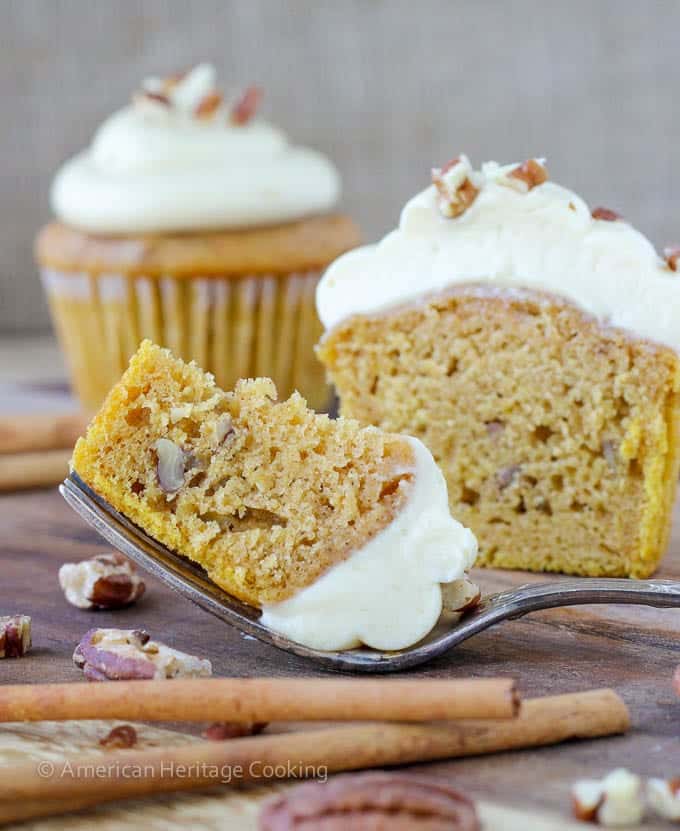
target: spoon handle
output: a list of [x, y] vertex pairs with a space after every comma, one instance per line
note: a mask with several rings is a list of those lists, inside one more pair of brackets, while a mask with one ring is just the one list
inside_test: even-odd
[[659, 607], [680, 608], [680, 581], [660, 580], [639, 580], [608, 578], [577, 578], [544, 583], [529, 584], [492, 596], [483, 604], [489, 612], [493, 609], [495, 619], [509, 619], [519, 617], [534, 611], [565, 606], [587, 604], [633, 604]]

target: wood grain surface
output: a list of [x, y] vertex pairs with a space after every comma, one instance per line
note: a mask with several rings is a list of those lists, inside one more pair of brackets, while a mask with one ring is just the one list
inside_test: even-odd
[[[569, 783], [582, 776], [597, 776], [621, 764], [643, 775], [667, 776], [680, 774], [680, 701], [672, 692], [671, 677], [680, 659], [680, 611], [617, 606], [585, 606], [539, 613], [481, 634], [435, 662], [410, 674], [415, 676], [446, 677], [514, 675], [524, 695], [533, 696], [610, 686], [619, 692], [631, 709], [634, 727], [628, 736], [428, 765], [428, 769], [445, 774], [476, 797], [520, 811], [567, 817]], [[106, 550], [106, 546], [67, 506], [53, 489], [0, 496], [0, 530], [2, 534], [2, 568], [0, 572], [0, 613], [23, 612], [33, 617], [34, 648], [28, 659], [0, 661], [0, 683], [74, 681], [82, 677], [70, 660], [77, 639], [91, 626], [142, 627], [176, 647], [211, 658], [216, 676], [319, 676], [325, 673], [307, 662], [245, 637], [150, 578], [146, 595], [138, 606], [116, 612], [84, 612], [67, 605], [57, 583], [58, 566]], [[545, 578], [533, 574], [478, 570], [476, 576], [486, 592]], [[680, 527], [679, 523], [659, 576], [680, 579]]]

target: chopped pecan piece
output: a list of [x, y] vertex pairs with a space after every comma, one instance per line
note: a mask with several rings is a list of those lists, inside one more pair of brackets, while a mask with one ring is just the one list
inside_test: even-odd
[[670, 779], [656, 778], [649, 778], [647, 785], [647, 801], [649, 805], [656, 814], [664, 818], [674, 822], [680, 822], [680, 777]]
[[603, 207], [597, 207], [591, 211], [592, 218], [597, 220], [614, 222], [622, 219], [622, 216], [613, 210]]
[[415, 831], [419, 829], [435, 831], [479, 831], [480, 825], [474, 804], [469, 798], [452, 788], [444, 781], [403, 773], [376, 772], [339, 776], [326, 783], [308, 782], [294, 788], [265, 805], [260, 815], [259, 825], [260, 831], [292, 831], [296, 829], [332, 831], [372, 831], [383, 828], [393, 831]]
[[580, 820], [593, 822], [605, 826], [634, 825], [639, 824], [644, 812], [644, 804], [642, 799], [640, 778], [624, 769], [616, 769], [600, 780], [588, 780], [575, 783], [572, 789], [572, 809], [575, 817]]
[[131, 748], [137, 744], [137, 733], [135, 729], [132, 725], [126, 724], [114, 727], [107, 736], [100, 740], [99, 744], [107, 749], [124, 749]]
[[462, 579], [443, 585], [442, 588], [443, 608], [448, 612], [456, 613], [461, 616], [479, 605], [481, 598], [481, 589], [465, 575]]
[[675, 245], [664, 248], [664, 258], [669, 268], [674, 272], [680, 271], [680, 246]]
[[198, 119], [206, 119], [215, 115], [222, 103], [222, 95], [216, 91], [212, 91], [204, 96], [195, 107], [194, 114]]
[[148, 633], [142, 630], [104, 629], [91, 629], [82, 637], [73, 654], [73, 660], [76, 666], [82, 669], [87, 680], [94, 681], [148, 679], [163, 679], [179, 677], [205, 677], [213, 674], [210, 661], [181, 652], [151, 639]]
[[524, 193], [525, 193], [547, 181], [548, 175], [546, 168], [537, 159], [530, 159], [522, 164], [515, 167], [503, 178], [502, 182]]
[[230, 120], [233, 124], [241, 126], [247, 124], [254, 116], [259, 106], [263, 93], [262, 89], [257, 86], [248, 86], [242, 93], [234, 103], [231, 108], [230, 115]]
[[264, 722], [240, 723], [232, 722], [216, 722], [211, 724], [202, 732], [202, 736], [207, 739], [213, 741], [220, 741], [249, 736], [256, 735], [262, 732], [268, 724]]
[[69, 563], [62, 565], [59, 571], [59, 582], [68, 602], [81, 609], [118, 609], [132, 604], [144, 594], [145, 584], [133, 563], [117, 551], [109, 554], [98, 555], [79, 563]]
[[437, 190], [439, 196], [438, 201], [440, 211], [446, 218], [454, 218], [464, 213], [477, 198], [481, 185], [481, 181], [474, 172], [468, 159], [464, 154], [451, 160], [441, 168], [433, 168], [431, 172], [432, 182]]
[[0, 658], [21, 658], [28, 652], [32, 645], [31, 632], [31, 618], [26, 615], [17, 614], [12, 616], [0, 616]]
[[135, 104], [144, 105], [146, 104], [163, 108], [171, 108], [171, 101], [164, 93], [148, 90], [143, 90], [134, 94], [133, 100]]

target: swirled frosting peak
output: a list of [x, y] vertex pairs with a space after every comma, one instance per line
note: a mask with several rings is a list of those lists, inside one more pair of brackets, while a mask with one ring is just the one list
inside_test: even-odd
[[625, 329], [638, 337], [664, 344], [680, 352], [680, 249], [668, 248], [662, 260], [648, 239], [614, 212], [603, 208], [592, 210], [577, 194], [548, 180], [543, 160], [531, 159], [523, 164], [499, 165], [491, 161], [475, 171], [464, 155], [433, 171], [433, 184], [410, 200], [402, 211], [399, 227], [375, 245], [363, 246], [342, 256], [328, 269], [317, 290], [317, 307], [327, 330], [355, 314], [378, 313], [466, 283], [495, 290], [531, 289], [546, 292], [573, 302], [605, 324]]
[[217, 89], [214, 67], [202, 63], [186, 74], [165, 79], [148, 78], [134, 96], [131, 104], [109, 117], [98, 129], [89, 148], [67, 161], [58, 173], [52, 186], [51, 199], [55, 214], [66, 223], [93, 233], [118, 234], [249, 227], [290, 221], [331, 209], [339, 197], [340, 185], [337, 172], [329, 160], [313, 150], [291, 146], [282, 131], [255, 117], [261, 90], [253, 86], [229, 100]]

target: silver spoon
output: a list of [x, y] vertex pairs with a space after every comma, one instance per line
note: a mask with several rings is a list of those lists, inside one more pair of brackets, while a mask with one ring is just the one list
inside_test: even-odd
[[441, 655], [472, 636], [502, 621], [517, 618], [534, 611], [564, 606], [594, 603], [618, 603], [680, 608], [680, 582], [664, 580], [645, 580], [582, 578], [527, 585], [489, 596], [459, 622], [444, 613], [435, 627], [419, 644], [399, 651], [381, 652], [365, 648], [339, 652], [319, 651], [294, 642], [262, 625], [259, 620], [260, 611], [232, 597], [210, 581], [200, 567], [156, 542], [114, 509], [84, 483], [76, 473], [71, 473], [59, 489], [66, 502], [105, 539], [144, 569], [206, 610], [245, 633], [285, 651], [310, 659], [330, 670], [385, 673], [414, 667]]

